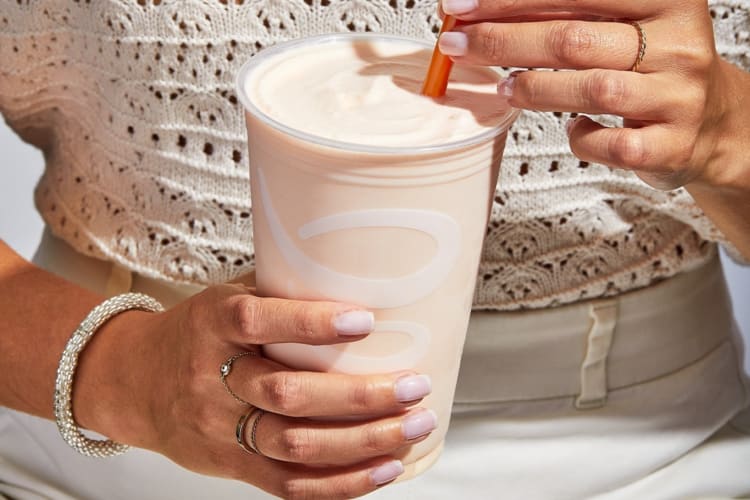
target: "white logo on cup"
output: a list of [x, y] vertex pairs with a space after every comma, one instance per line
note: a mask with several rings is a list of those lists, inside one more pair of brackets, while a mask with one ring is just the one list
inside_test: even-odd
[[347, 351], [345, 346], [311, 346], [306, 344], [292, 343], [269, 345], [265, 347], [270, 354], [292, 365], [307, 369], [324, 370], [329, 369], [350, 374], [394, 371], [414, 367], [419, 360], [427, 353], [431, 339], [431, 332], [423, 325], [415, 322], [405, 321], [377, 321], [372, 335], [383, 333], [402, 333], [408, 335], [413, 342], [396, 353], [379, 356], [369, 355], [365, 356]]
[[[366, 278], [338, 272], [315, 261], [298, 248], [284, 228], [272, 202], [263, 172], [258, 168], [257, 173], [260, 196], [271, 235], [282, 256], [303, 284], [333, 300], [349, 301], [375, 308], [391, 308], [404, 306], [416, 302], [436, 290], [452, 270], [459, 256], [462, 229], [454, 219], [440, 212], [414, 209], [374, 209], [345, 212], [316, 219], [299, 228], [298, 237], [302, 240], [339, 230], [375, 227], [392, 227], [413, 229], [430, 235], [437, 242], [437, 252], [429, 263], [415, 272], [402, 277], [384, 279]], [[414, 343], [404, 351], [385, 357], [367, 357], [344, 352], [331, 346], [296, 346], [293, 350], [304, 349], [306, 358], [315, 357], [315, 365], [331, 366], [337, 370], [354, 373], [366, 367], [368, 371], [393, 370], [413, 366], [426, 353], [430, 340], [430, 331], [422, 324], [405, 321], [382, 321], [375, 324], [375, 331], [403, 332], [412, 337]]]

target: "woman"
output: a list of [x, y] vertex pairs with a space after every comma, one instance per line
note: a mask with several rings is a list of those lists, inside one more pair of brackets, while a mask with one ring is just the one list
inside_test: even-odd
[[[499, 97], [518, 107], [552, 113], [525, 113], [510, 134], [488, 231], [446, 452], [436, 466], [415, 480], [383, 487], [404, 470], [392, 454], [429, 433], [436, 424], [412, 406], [431, 391], [426, 377], [411, 372], [362, 377], [295, 372], [256, 355], [236, 359], [221, 379], [217, 368], [240, 352], [271, 342], [335, 343], [358, 340], [372, 329], [372, 315], [352, 305], [255, 298], [243, 284], [222, 284], [252, 270], [243, 119], [231, 83], [241, 61], [274, 42], [323, 31], [369, 30], [432, 38], [439, 22], [435, 2], [272, 2], [37, 2], [8, 4], [0, 9], [0, 110], [20, 135], [45, 150], [47, 167], [35, 198], [49, 228], [32, 266], [3, 245], [0, 260], [2, 334], [0, 403], [8, 407], [0, 416], [0, 492], [12, 498], [263, 498], [265, 493], [294, 498], [340, 498], [375, 492], [375, 497], [452, 498], [461, 493], [476, 498], [672, 498], [701, 495], [737, 495], [750, 493], [748, 417], [739, 414], [748, 402], [732, 337], [735, 332], [713, 240], [725, 243], [738, 256], [750, 257], [750, 167], [747, 163], [749, 76], [732, 63], [747, 67], [749, 2], [676, 1], [444, 0], [441, 9], [466, 21], [440, 38], [441, 49], [459, 62], [575, 70], [513, 73], [499, 86]], [[59, 439], [52, 406], [58, 360], [71, 334], [103, 298], [131, 290], [147, 293], [171, 308], [160, 314], [127, 309], [96, 330], [75, 368], [75, 423], [137, 448], [120, 457], [95, 462], [78, 454]], [[252, 422], [238, 444], [234, 435], [240, 406], [220, 385], [223, 380], [235, 396], [267, 411]], [[338, 425], [305, 419], [331, 414], [388, 414], [382, 419]], [[582, 115], [567, 123], [572, 113], [624, 116], [624, 128], [605, 128]], [[264, 453], [246, 454], [248, 443]]]

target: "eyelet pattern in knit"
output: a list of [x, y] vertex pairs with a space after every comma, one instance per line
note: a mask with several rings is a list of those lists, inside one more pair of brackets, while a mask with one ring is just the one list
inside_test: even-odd
[[[279, 41], [323, 32], [362, 31], [386, 32], [433, 40], [440, 26], [433, 0], [11, 0], [0, 8], [0, 111], [21, 137], [45, 150], [46, 169], [36, 191], [36, 205], [52, 231], [83, 253], [118, 263], [142, 274], [178, 282], [219, 283], [251, 270], [253, 263], [251, 212], [248, 183], [248, 156], [242, 110], [233, 88], [234, 75], [246, 58]], [[683, 189], [664, 193], [651, 189], [630, 173], [580, 161], [571, 155], [564, 130], [569, 113], [524, 113], [510, 132], [485, 243], [475, 298], [475, 308], [506, 310], [554, 305], [626, 292], [699, 265], [713, 255], [721, 236]], [[750, 0], [709, 1], [716, 28], [719, 51], [730, 60], [748, 69]]]

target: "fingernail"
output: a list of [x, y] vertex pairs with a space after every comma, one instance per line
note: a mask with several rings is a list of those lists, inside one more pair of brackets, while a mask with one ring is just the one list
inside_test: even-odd
[[478, 0], [442, 0], [442, 9], [444, 13], [451, 15], [456, 15], [465, 14], [470, 12], [474, 10], [478, 7]]
[[371, 470], [370, 475], [371, 479], [375, 485], [381, 485], [386, 483], [392, 481], [404, 472], [403, 464], [398, 460], [394, 460], [381, 465]]
[[372, 312], [359, 310], [355, 310], [342, 313], [336, 316], [333, 321], [333, 325], [339, 335], [347, 336], [350, 335], [361, 335], [370, 333], [374, 325], [374, 316]]
[[441, 52], [446, 56], [457, 57], [465, 55], [468, 50], [468, 38], [466, 34], [461, 32], [445, 32], [440, 35], [438, 42], [438, 46]]
[[508, 98], [512, 97], [516, 78], [516, 74], [511, 74], [506, 78], [502, 80], [498, 83], [497, 91], [499, 95], [503, 97]]
[[431, 393], [432, 389], [432, 386], [430, 377], [426, 375], [410, 375], [399, 378], [395, 384], [395, 393], [396, 399], [400, 402], [405, 402], [414, 401], [422, 398]]
[[434, 430], [437, 426], [437, 417], [434, 411], [427, 409], [408, 415], [402, 422], [402, 428], [403, 434], [408, 441], [424, 435]]
[[571, 118], [569, 119], [568, 119], [565, 125], [567, 136], [570, 137], [571, 132], [575, 124], [576, 120], [575, 118]]

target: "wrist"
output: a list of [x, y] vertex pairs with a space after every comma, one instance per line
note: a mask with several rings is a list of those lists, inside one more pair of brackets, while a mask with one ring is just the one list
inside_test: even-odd
[[95, 431], [117, 442], [137, 446], [144, 446], [152, 433], [148, 419], [149, 411], [145, 396], [148, 392], [147, 376], [144, 372], [141, 358], [146, 348], [141, 339], [146, 336], [147, 326], [156, 314], [137, 310], [128, 310], [116, 315], [102, 325], [80, 354], [73, 385], [73, 404], [74, 418], [80, 427]]

